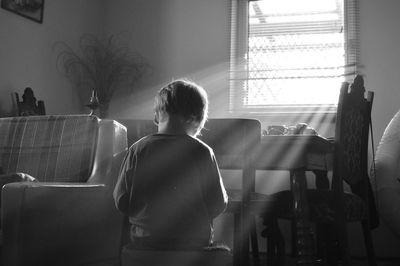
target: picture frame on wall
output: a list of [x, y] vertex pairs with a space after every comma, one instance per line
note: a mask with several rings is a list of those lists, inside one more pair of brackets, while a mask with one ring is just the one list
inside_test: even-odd
[[44, 1], [45, 0], [1, 0], [1, 8], [34, 21], [38, 23], [43, 23]]

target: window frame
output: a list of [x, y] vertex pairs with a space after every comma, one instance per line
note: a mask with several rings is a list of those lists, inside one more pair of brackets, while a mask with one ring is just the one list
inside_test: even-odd
[[[278, 115], [289, 116], [303, 114], [336, 114], [337, 104], [291, 104], [261, 105], [245, 106], [244, 101], [245, 93], [243, 87], [243, 83], [247, 80], [245, 67], [247, 62], [245, 56], [248, 51], [248, 40], [249, 14], [248, 10], [249, 2], [257, 1], [259, 0], [228, 0], [230, 3], [230, 54], [229, 89], [229, 112], [233, 114], [241, 114], [246, 115], [250, 114], [259, 115]], [[344, 74], [344, 81], [351, 82], [354, 75], [358, 73], [359, 59], [359, 0], [343, 0], [344, 16], [344, 24], [345, 66], [351, 65], [353, 70], [351, 74]], [[338, 92], [342, 84], [338, 84]]]

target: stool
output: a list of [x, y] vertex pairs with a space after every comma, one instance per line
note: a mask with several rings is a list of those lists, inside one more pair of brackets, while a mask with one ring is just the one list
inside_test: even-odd
[[122, 266], [228, 266], [232, 265], [233, 258], [230, 252], [225, 250], [195, 250], [197, 251], [187, 250], [137, 250], [124, 247], [122, 251], [121, 258]]

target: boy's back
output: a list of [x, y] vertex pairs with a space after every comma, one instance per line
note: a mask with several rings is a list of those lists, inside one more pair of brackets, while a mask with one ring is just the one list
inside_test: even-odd
[[135, 241], [147, 240], [150, 246], [163, 248], [173, 246], [189, 248], [193, 246], [205, 246], [209, 244], [212, 231], [211, 227], [212, 219], [224, 210], [226, 203], [226, 195], [221, 180], [214, 154], [208, 146], [196, 138], [186, 135], [155, 134], [146, 137], [138, 141], [131, 147], [123, 165], [115, 192], [117, 207], [129, 215], [132, 226], [131, 237]]
[[118, 209], [130, 218], [131, 228], [130, 236], [135, 248], [176, 249], [197, 249], [212, 244], [212, 219], [222, 212], [226, 206], [228, 199], [212, 149], [195, 137], [199, 134], [207, 119], [208, 107], [207, 93], [203, 88], [193, 83], [183, 80], [177, 80], [160, 89], [155, 98], [154, 109], [154, 120], [158, 127], [158, 134], [148, 136], [143, 138], [131, 146], [122, 166], [114, 192], [114, 198]]

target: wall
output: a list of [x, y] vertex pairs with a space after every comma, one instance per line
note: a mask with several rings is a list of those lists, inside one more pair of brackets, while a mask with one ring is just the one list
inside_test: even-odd
[[77, 46], [79, 36], [83, 33], [102, 33], [103, 28], [102, 23], [103, 10], [102, 0], [73, 1], [69, 0], [53, 0], [45, 2], [43, 24], [37, 23], [0, 8], [0, 116], [13, 115], [12, 93], [17, 92], [22, 94], [25, 87], [32, 87], [38, 100], [44, 100], [47, 114], [54, 114], [78, 113], [82, 111], [82, 106], [70, 84], [56, 69], [56, 53], [53, 48], [54, 42], [63, 41], [73, 46]]
[[[374, 136], [375, 146], [377, 146], [386, 126], [394, 115], [400, 108], [400, 53], [398, 52], [400, 40], [400, 18], [398, 15], [400, 8], [400, 2], [395, 0], [360, 0], [360, 23], [361, 55], [360, 60], [363, 67], [362, 72], [365, 76], [365, 83], [366, 89], [375, 91], [375, 95], [372, 113], [372, 121], [374, 132]], [[374, 231], [375, 247], [379, 256], [390, 256], [399, 257], [400, 251], [400, 240], [395, 238], [384, 224], [378, 229]], [[360, 230], [353, 230], [352, 234], [359, 234]], [[394, 204], [399, 204], [395, 200], [394, 198]], [[364, 247], [358, 246], [358, 250]]]
[[393, 116], [400, 108], [400, 53], [398, 52], [400, 39], [400, 19], [398, 15], [400, 8], [400, 2], [395, 0], [384, 0], [380, 1], [372, 0], [362, 0], [360, 5], [361, 19], [360, 27], [361, 29], [361, 64], [364, 68], [362, 70], [365, 77], [366, 88], [375, 91], [374, 107], [372, 112], [375, 135], [375, 139], [378, 141], [383, 132], [384, 128]]
[[146, 57], [153, 68], [152, 74], [147, 77], [137, 89], [139, 92], [127, 97], [122, 97], [115, 99], [114, 104], [111, 108], [115, 116], [130, 117], [139, 117], [152, 118], [152, 100], [155, 93], [161, 86], [175, 78], [185, 77], [194, 80], [205, 87], [209, 94], [212, 103], [210, 108], [211, 114], [215, 116], [223, 114], [227, 107], [227, 67], [229, 56], [229, 34], [227, 4], [227, 0], [170, 0], [166, 1], [148, 0], [133, 0], [117, 6], [111, 1], [107, 1], [106, 33], [110, 34], [127, 30], [132, 36], [132, 47]]

